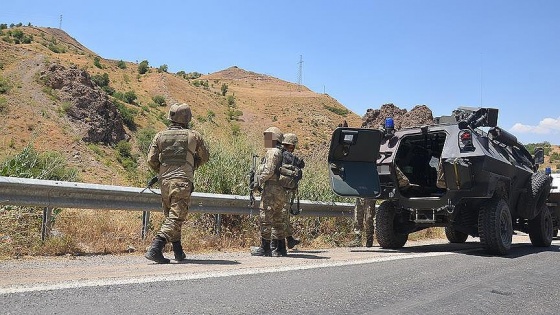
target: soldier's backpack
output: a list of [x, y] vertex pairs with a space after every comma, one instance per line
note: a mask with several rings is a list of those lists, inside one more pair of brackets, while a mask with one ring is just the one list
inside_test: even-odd
[[298, 184], [302, 177], [302, 171], [300, 167], [299, 163], [297, 163], [296, 158], [293, 154], [289, 152], [284, 150], [283, 153], [283, 158], [281, 166], [279, 168], [279, 183], [285, 188], [291, 190], [295, 190], [298, 188]]

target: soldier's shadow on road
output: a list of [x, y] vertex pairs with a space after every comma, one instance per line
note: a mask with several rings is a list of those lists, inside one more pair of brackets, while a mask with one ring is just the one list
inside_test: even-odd
[[177, 262], [175, 263], [180, 264], [190, 264], [211, 265], [236, 265], [241, 264], [241, 263], [237, 261], [227, 260], [222, 260], [202, 259], [185, 259], [185, 260]]
[[548, 247], [536, 247], [529, 243], [514, 243], [509, 251], [507, 255], [500, 256], [488, 253], [479, 242], [467, 242], [460, 244], [454, 244], [450, 243], [444, 244], [438, 244], [416, 245], [393, 250], [391, 249], [383, 249], [378, 247], [374, 247], [370, 249], [353, 249], [352, 252], [376, 252], [399, 253], [423, 253], [446, 252], [454, 252], [460, 254], [488, 257], [516, 258], [538, 253], [543, 252], [560, 252], [560, 246], [556, 245], [552, 245]]
[[327, 251], [315, 250], [295, 250], [289, 252], [287, 258], [293, 258], [314, 259], [319, 259], [317, 260], [324, 259], [330, 259], [330, 257], [321, 256], [315, 255], [313, 254], [318, 254], [326, 252]]

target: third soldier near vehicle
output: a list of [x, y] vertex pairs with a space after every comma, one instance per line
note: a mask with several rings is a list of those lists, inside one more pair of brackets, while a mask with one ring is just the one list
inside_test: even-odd
[[[290, 214], [294, 215], [299, 214], [299, 201], [297, 181], [301, 180], [302, 174], [302, 170], [305, 166], [304, 161], [293, 153], [297, 145], [298, 141], [297, 135], [290, 133], [284, 134], [282, 143], [284, 148], [283, 155], [283, 164], [287, 164], [294, 167], [292, 168], [299, 174], [293, 179], [297, 182], [295, 188], [288, 190], [290, 202], [288, 208], [285, 220], [286, 220], [287, 232], [286, 241], [288, 249], [292, 249], [301, 242], [293, 237], [293, 230], [290, 221]], [[298, 201], [295, 210], [293, 202], [296, 196]]]
[[354, 231], [354, 239], [349, 245], [349, 247], [362, 247], [362, 238], [365, 231], [366, 243], [366, 247], [372, 247], [374, 238], [374, 223], [375, 211], [376, 199], [360, 198], [356, 198], [356, 203], [354, 209], [353, 227]]
[[157, 133], [152, 141], [148, 155], [148, 163], [151, 169], [158, 173], [161, 190], [162, 204], [165, 219], [151, 246], [145, 255], [147, 259], [160, 263], [170, 263], [169, 259], [163, 257], [163, 248], [168, 241], [172, 243], [175, 260], [180, 261], [186, 258], [181, 245], [181, 227], [187, 216], [190, 198], [193, 190], [194, 172], [198, 167], [209, 160], [209, 152], [199, 132], [187, 128], [192, 116], [190, 107], [186, 104], [173, 104], [169, 110], [168, 119], [172, 122], [167, 130]]
[[256, 171], [256, 189], [262, 190], [261, 195], [261, 200], [259, 205], [260, 223], [261, 246], [250, 253], [255, 256], [272, 256], [274, 257], [287, 256], [286, 241], [286, 223], [285, 219], [287, 212], [285, 205], [289, 203], [287, 190], [279, 183], [279, 170], [283, 158], [281, 146], [283, 135], [280, 129], [276, 127], [270, 127], [264, 131], [264, 144], [267, 151]]

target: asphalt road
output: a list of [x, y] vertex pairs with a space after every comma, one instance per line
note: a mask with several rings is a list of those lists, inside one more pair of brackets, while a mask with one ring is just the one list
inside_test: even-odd
[[0, 314], [557, 314], [560, 310], [560, 293], [557, 289], [560, 276], [558, 260], [560, 252], [560, 240], [555, 240], [550, 248], [538, 248], [531, 246], [527, 236], [516, 236], [510, 254], [502, 257], [488, 256], [475, 240], [462, 244], [446, 244], [442, 241], [422, 242], [409, 242], [405, 248], [396, 251], [373, 248], [342, 248], [319, 250], [302, 250], [290, 253], [290, 257], [280, 258], [251, 257], [248, 253], [212, 253], [201, 255], [190, 255], [184, 264], [154, 265], [138, 255], [45, 258], [0, 262]]

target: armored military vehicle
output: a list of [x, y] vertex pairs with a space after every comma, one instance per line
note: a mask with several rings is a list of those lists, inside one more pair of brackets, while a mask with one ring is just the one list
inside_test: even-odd
[[554, 224], [546, 203], [551, 184], [551, 177], [537, 171], [538, 165], [543, 163], [544, 151], [540, 148], [532, 156], [515, 136], [497, 126], [498, 110], [491, 108], [471, 108], [463, 107], [454, 111], [451, 116], [437, 117], [432, 125], [394, 130], [393, 118], [387, 117], [385, 126], [379, 129], [351, 128], [338, 128], [333, 132], [328, 159], [332, 190], [339, 195], [381, 199], [376, 216], [376, 236], [381, 247], [395, 249], [404, 246], [410, 233], [431, 227], [444, 227], [448, 240], [453, 243], [464, 243], [468, 236], [478, 237], [486, 250], [492, 254], [504, 255], [510, 250], [514, 229], [528, 233], [533, 246], [551, 246]]

